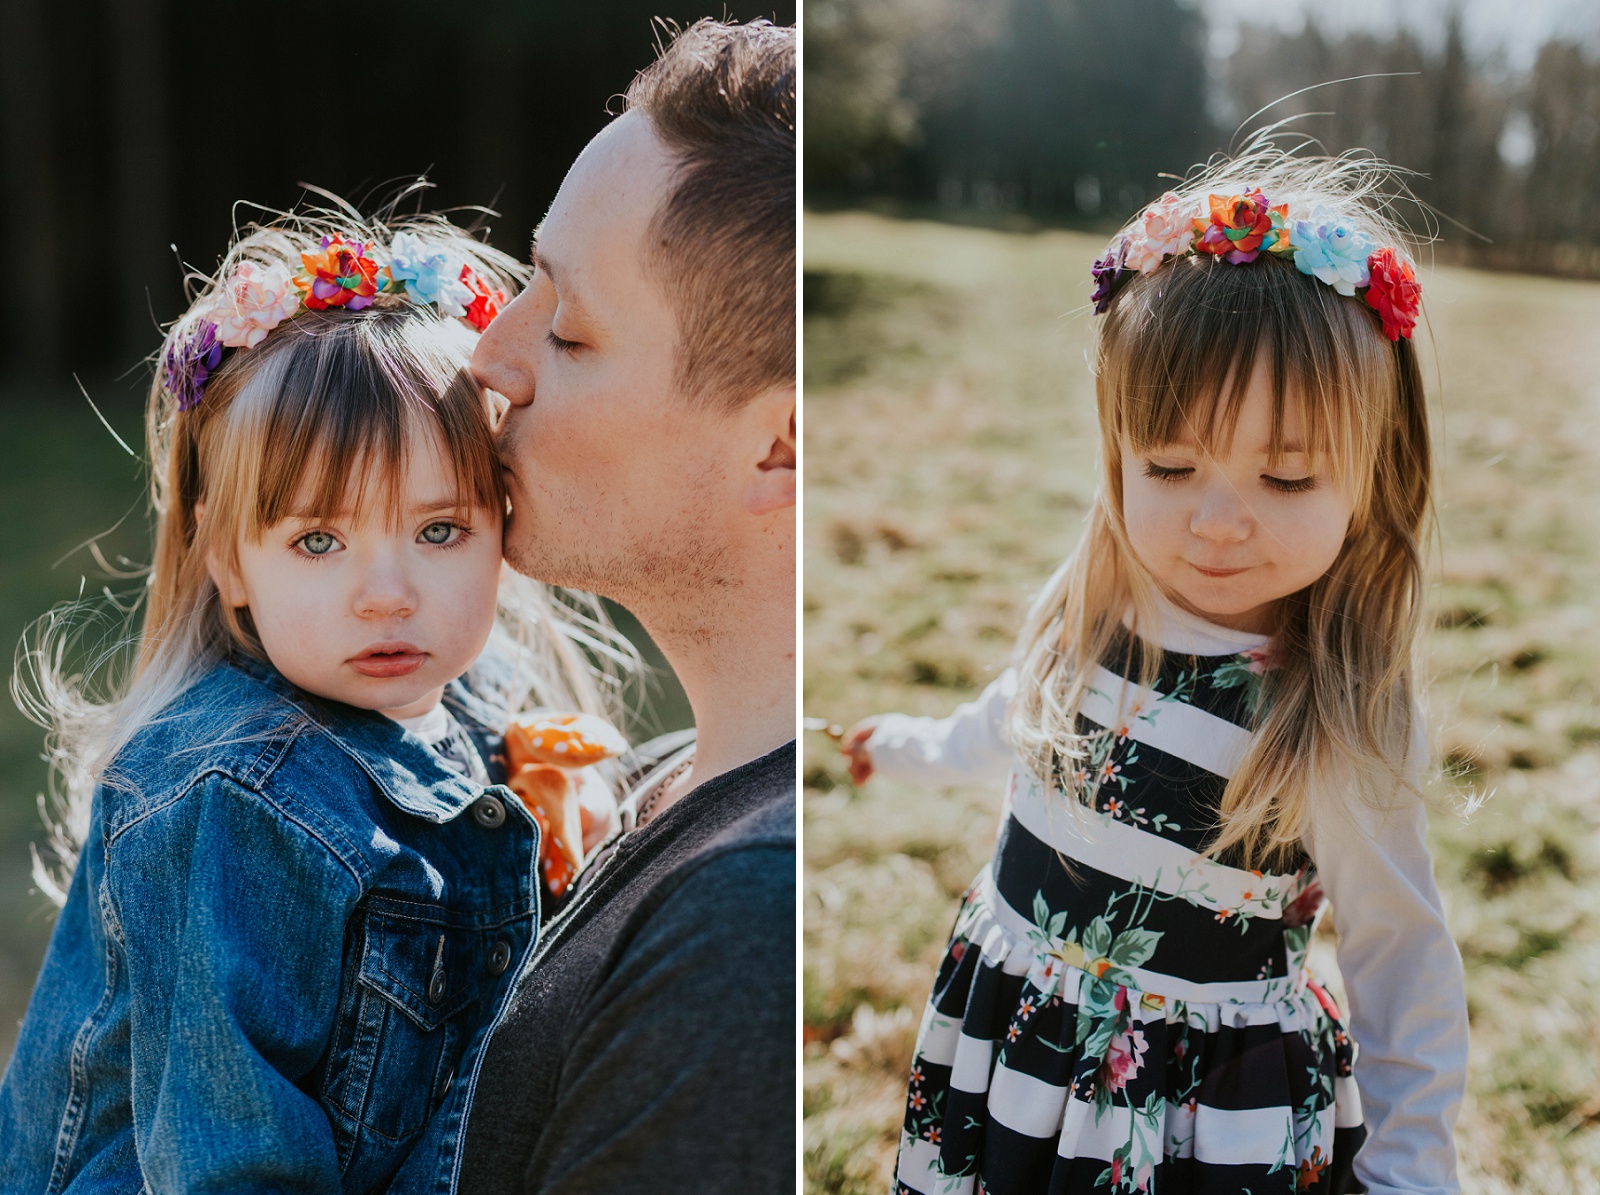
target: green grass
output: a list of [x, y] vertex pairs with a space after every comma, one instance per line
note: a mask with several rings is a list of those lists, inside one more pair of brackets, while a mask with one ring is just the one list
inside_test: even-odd
[[[1600, 1191], [1600, 703], [1600, 308], [1600, 285], [1441, 269], [1424, 271], [1431, 327], [1424, 339], [1439, 456], [1439, 541], [1431, 555], [1430, 722], [1447, 775], [1432, 782], [1442, 796], [1471, 786], [1494, 795], [1470, 823], [1439, 813], [1431, 826], [1438, 879], [1465, 963], [1473, 1034], [1469, 1094], [1457, 1135], [1468, 1192]], [[1094, 484], [1092, 390], [1087, 370], [1087, 269], [1101, 242], [1071, 233], [1010, 234], [846, 213], [806, 217], [806, 349], [805, 712], [843, 722], [886, 709], [945, 714], [1003, 668], [1028, 597], [1073, 545]], [[814, 1192], [882, 1191], [889, 1178], [914, 1030], [962, 889], [988, 856], [1000, 800], [989, 790], [928, 792], [877, 782], [855, 791], [825, 739], [811, 735], [805, 765], [805, 1088], [807, 1189]], [[1319, 965], [1332, 967], [1332, 933], [1317, 944]]]

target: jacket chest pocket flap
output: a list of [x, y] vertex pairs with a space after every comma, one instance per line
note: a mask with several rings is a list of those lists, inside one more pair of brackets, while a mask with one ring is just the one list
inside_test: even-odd
[[347, 987], [325, 1095], [353, 1132], [359, 1126], [390, 1140], [402, 1140], [419, 1132], [448, 1089], [465, 1044], [459, 1015], [478, 998], [486, 948], [481, 934], [432, 921], [366, 912], [356, 981]]

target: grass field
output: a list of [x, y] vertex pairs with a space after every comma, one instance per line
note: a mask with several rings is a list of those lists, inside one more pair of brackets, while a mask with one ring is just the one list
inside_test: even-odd
[[[1457, 1134], [1467, 1192], [1600, 1192], [1600, 606], [1600, 285], [1424, 268], [1430, 331], [1423, 341], [1438, 440], [1440, 533], [1431, 555], [1430, 728], [1449, 776], [1433, 786], [1494, 793], [1471, 822], [1436, 813], [1431, 834], [1439, 883], [1465, 961], [1473, 1037], [1469, 1093]], [[1093, 488], [1092, 393], [1087, 368], [1087, 269], [1101, 242], [1075, 233], [1006, 234], [848, 213], [806, 218], [805, 712], [845, 723], [880, 710], [945, 714], [1003, 668], [1028, 595], [1072, 546]], [[925, 792], [878, 782], [853, 791], [827, 739], [810, 735], [805, 766], [805, 1164], [808, 1192], [883, 1192], [889, 1179], [914, 1031], [961, 891], [986, 858], [995, 828], [997, 792]]]

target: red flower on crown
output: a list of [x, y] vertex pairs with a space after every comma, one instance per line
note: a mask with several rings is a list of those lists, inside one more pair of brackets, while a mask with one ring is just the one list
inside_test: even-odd
[[1380, 314], [1384, 333], [1392, 342], [1412, 335], [1419, 311], [1420, 291], [1412, 265], [1400, 259], [1393, 248], [1384, 248], [1369, 256], [1370, 285], [1365, 296], [1368, 304]]
[[1196, 251], [1221, 257], [1233, 264], [1245, 264], [1254, 260], [1263, 248], [1276, 251], [1288, 245], [1287, 204], [1271, 207], [1259, 187], [1242, 194], [1226, 197], [1213, 194], [1209, 196], [1209, 218], [1193, 218]]
[[492, 290], [468, 265], [463, 265], [459, 280], [473, 292], [474, 298], [467, 308], [466, 317], [479, 331], [483, 330], [496, 318], [507, 301], [507, 295], [501, 290]]
[[366, 255], [370, 245], [360, 242], [348, 244], [337, 235], [323, 237], [318, 250], [301, 254], [302, 270], [294, 279], [296, 287], [305, 292], [304, 301], [306, 308], [320, 310], [332, 307], [347, 307], [352, 311], [370, 306], [377, 291], [378, 263]]

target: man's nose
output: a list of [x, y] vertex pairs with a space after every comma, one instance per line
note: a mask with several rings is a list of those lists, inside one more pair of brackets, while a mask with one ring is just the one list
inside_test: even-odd
[[529, 318], [530, 310], [526, 292], [513, 300], [481, 334], [475, 347], [470, 368], [479, 385], [503, 396], [515, 407], [532, 403], [534, 392], [534, 363], [537, 347], [537, 333]]
[[1191, 516], [1190, 529], [1195, 536], [1209, 541], [1221, 543], [1239, 542], [1249, 537], [1253, 529], [1255, 520], [1248, 504], [1232, 485], [1220, 481], [1204, 488]]

